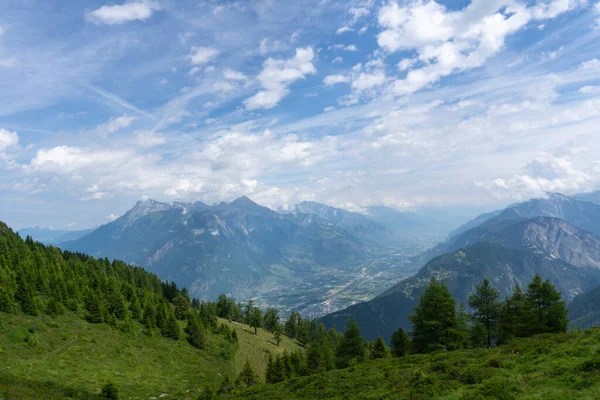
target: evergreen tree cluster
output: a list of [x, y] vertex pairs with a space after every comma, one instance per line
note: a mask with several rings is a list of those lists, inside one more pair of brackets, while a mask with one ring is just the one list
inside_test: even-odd
[[[528, 285], [525, 293], [518, 285], [514, 290], [513, 295], [500, 302], [499, 293], [486, 278], [476, 286], [475, 291], [469, 298], [469, 306], [473, 312], [469, 316], [462, 305], [458, 305], [445, 285], [432, 278], [412, 316], [413, 328], [411, 350], [418, 353], [426, 353], [437, 350], [451, 350], [469, 347], [491, 347], [505, 343], [514, 337], [529, 337], [537, 334], [566, 332], [568, 324], [566, 307], [560, 293], [549, 280], [544, 281], [537, 274]], [[407, 336], [402, 332], [396, 332], [392, 340], [393, 354], [406, 354], [407, 344]], [[395, 349], [403, 349], [400, 353]]]
[[185, 326], [186, 337], [189, 343], [200, 349], [205, 348], [207, 331], [222, 335], [232, 343], [238, 342], [234, 332], [226, 326], [217, 326], [217, 303], [201, 302], [196, 299], [191, 300], [186, 289], [178, 289], [174, 282], [163, 282], [155, 275], [117, 260], [97, 259], [82, 254], [65, 251], [36, 242], [30, 237], [23, 239], [0, 221], [0, 312], [11, 313], [21, 312], [34, 316], [44, 313], [52, 317], [57, 317], [68, 310], [76, 313], [91, 323], [104, 323], [119, 329], [128, 335], [134, 336], [138, 334], [136, 327], [142, 325], [147, 335], [159, 334], [178, 341], [182, 336], [181, 325]]

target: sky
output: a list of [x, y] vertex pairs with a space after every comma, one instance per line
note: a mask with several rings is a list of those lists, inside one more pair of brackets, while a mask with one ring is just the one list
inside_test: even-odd
[[402, 210], [454, 206], [490, 209], [550, 192], [577, 193], [600, 189], [600, 3], [589, 0], [411, 0], [407, 1], [351, 0], [256, 0], [238, 1], [136, 0], [132, 1], [0, 0], [0, 219], [17, 228], [34, 225], [62, 229], [81, 229], [103, 224], [121, 215], [138, 200], [219, 202], [245, 195], [266, 206], [285, 209], [300, 201], [312, 200], [362, 213], [371, 205], [384, 205]]

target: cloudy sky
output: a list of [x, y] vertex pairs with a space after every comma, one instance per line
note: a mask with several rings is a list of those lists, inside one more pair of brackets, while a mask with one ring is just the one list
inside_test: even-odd
[[572, 193], [596, 190], [600, 185], [600, 2], [581, 0], [411, 0], [407, 1], [265, 0], [224, 1], [144, 0], [128, 1], [0, 0], [0, 219], [17, 228], [32, 225], [77, 229], [104, 223], [127, 210], [139, 199], [225, 201], [244, 194], [269, 207], [285, 207], [306, 199], [359, 211], [376, 204], [402, 208], [449, 205], [490, 208], [554, 191]]

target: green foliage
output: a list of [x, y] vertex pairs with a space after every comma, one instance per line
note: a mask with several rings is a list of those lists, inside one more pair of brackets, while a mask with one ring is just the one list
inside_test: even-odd
[[390, 353], [390, 352], [386, 345], [381, 336], [378, 336], [378, 337], [371, 351], [370, 356], [371, 359], [376, 359], [389, 357]]
[[104, 385], [101, 390], [100, 397], [104, 399], [113, 400], [119, 400], [120, 398], [119, 389], [114, 383], [110, 382]]
[[534, 333], [557, 332], [566, 332], [568, 324], [566, 306], [562, 300], [561, 295], [552, 283], [548, 280], [542, 282], [542, 278], [537, 274], [528, 286], [526, 298], [533, 315], [533, 322], [531, 329]]
[[247, 358], [244, 366], [238, 377], [238, 381], [246, 387], [249, 388], [257, 384], [258, 384], [258, 378], [251, 365]]
[[168, 317], [163, 333], [163, 335], [171, 339], [175, 340], [179, 340], [181, 333], [181, 329], [173, 312], [171, 312]]
[[391, 351], [393, 356], [398, 357], [403, 357], [407, 355], [411, 346], [410, 339], [403, 329], [399, 328], [398, 330], [394, 332], [391, 342]]
[[360, 334], [360, 329], [354, 319], [350, 318], [348, 321], [344, 334], [336, 349], [336, 364], [338, 368], [346, 368], [353, 362], [362, 362], [365, 358], [365, 344]]
[[188, 312], [187, 325], [185, 331], [187, 335], [187, 339], [190, 344], [195, 347], [199, 349], [204, 349], [206, 346], [206, 334], [205, 329], [196, 312], [192, 310]]
[[63, 314], [64, 310], [62, 304], [55, 298], [57, 297], [52, 296], [46, 306], [45, 313], [52, 317], [56, 317], [59, 315]]
[[272, 333], [273, 333], [278, 329], [280, 325], [279, 318], [279, 313], [276, 309], [272, 308], [268, 308], [265, 313], [264, 316], [264, 329]]
[[255, 334], [257, 333], [257, 329], [263, 326], [263, 317], [262, 313], [260, 309], [256, 307], [252, 307], [250, 310], [248, 317], [248, 325], [250, 325], [255, 330]]
[[469, 305], [473, 310], [472, 318], [477, 325], [479, 329], [483, 328], [486, 338], [487, 346], [491, 347], [497, 343], [498, 337], [498, 321], [500, 313], [500, 305], [497, 300], [499, 295], [499, 291], [491, 286], [488, 279], [484, 279], [480, 284], [476, 285], [476, 290], [469, 298]]
[[413, 331], [412, 342], [414, 350], [418, 353], [425, 353], [437, 350], [449, 350], [460, 348], [462, 339], [459, 337], [457, 329], [458, 325], [456, 315], [456, 303], [446, 285], [438, 282], [432, 277], [428, 287], [420, 298], [419, 304], [415, 309], [415, 313], [410, 318], [413, 324]]

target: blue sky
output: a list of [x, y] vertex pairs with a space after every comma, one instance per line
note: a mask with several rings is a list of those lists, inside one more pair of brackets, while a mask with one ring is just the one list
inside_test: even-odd
[[596, 190], [600, 187], [600, 4], [583, 0], [313, 1], [197, 1], [143, 0], [126, 2], [29, 0], [0, 2], [0, 219], [17, 228], [32, 225], [76, 229], [102, 224], [129, 209], [138, 199], [226, 201], [244, 194], [269, 207], [287, 207], [301, 200], [314, 200], [357, 211], [379, 204], [404, 209], [432, 206], [460, 206], [490, 208], [553, 191], [572, 193]]

